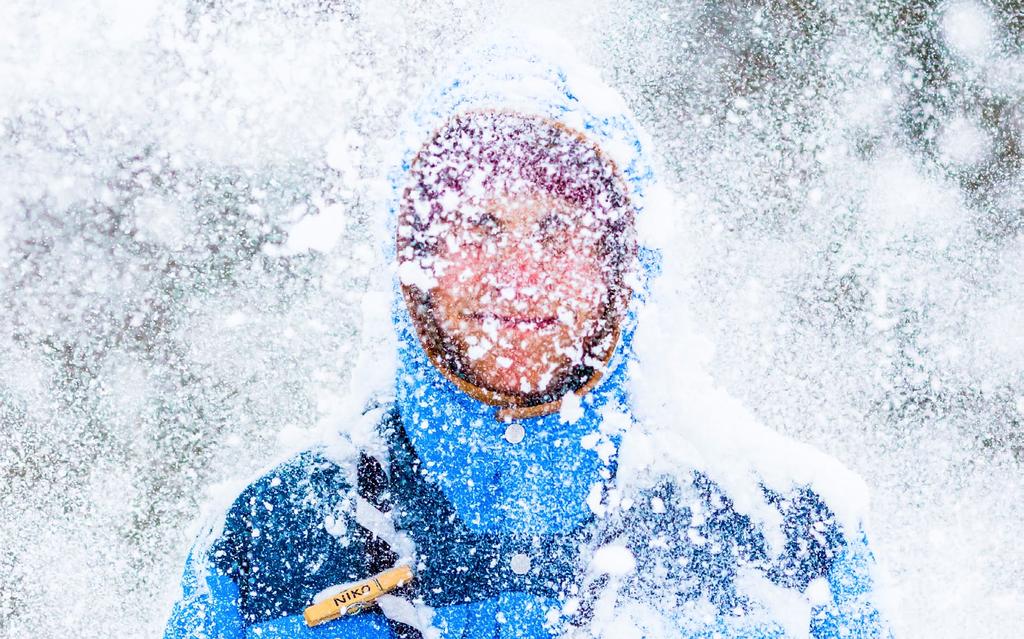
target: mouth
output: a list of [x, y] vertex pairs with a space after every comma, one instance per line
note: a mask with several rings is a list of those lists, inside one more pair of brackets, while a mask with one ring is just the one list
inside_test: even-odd
[[467, 314], [468, 317], [481, 322], [493, 321], [504, 327], [523, 330], [530, 329], [541, 329], [553, 326], [558, 322], [558, 318], [554, 316], [526, 316], [508, 315], [488, 312], [486, 313], [471, 313]]

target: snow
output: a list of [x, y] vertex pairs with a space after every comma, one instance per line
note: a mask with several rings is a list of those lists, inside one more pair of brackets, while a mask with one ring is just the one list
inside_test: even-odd
[[180, 248], [184, 242], [188, 230], [179, 212], [180, 203], [157, 197], [145, 197], [138, 200], [135, 205], [135, 211], [136, 223], [140, 236], [148, 241], [161, 243], [173, 248]]
[[949, 161], [959, 164], [975, 164], [985, 159], [989, 152], [991, 145], [986, 132], [975, 123], [963, 117], [958, 117], [950, 121], [944, 128], [940, 136], [939, 147], [941, 156]]
[[398, 269], [398, 276], [403, 284], [411, 286], [415, 286], [423, 290], [428, 290], [437, 286], [438, 282], [434, 276], [432, 268], [426, 268], [422, 265], [413, 261], [409, 261], [400, 265]]
[[626, 547], [614, 545], [607, 545], [599, 548], [595, 551], [592, 561], [592, 568], [599, 573], [619, 576], [628, 575], [636, 570], [636, 560], [631, 551]]
[[116, 46], [126, 46], [148, 37], [149, 27], [159, 12], [160, 3], [154, 0], [107, 0], [97, 3], [99, 12], [104, 15], [108, 21], [108, 28], [105, 33], [107, 40]]
[[[637, 237], [665, 254], [664, 273], [641, 320], [631, 387], [644, 406], [635, 424], [610, 411], [590, 443], [607, 457], [610, 437], [621, 436], [620, 471], [640, 483], [661, 471], [706, 467], [769, 532], [779, 526], [754, 492], [755, 481], [813, 484], [851, 525], [864, 517], [886, 584], [897, 637], [1016, 637], [1024, 610], [1022, 589], [1024, 361], [1020, 166], [1022, 78], [1018, 28], [1001, 5], [954, 0], [913, 18], [873, 3], [828, 6], [803, 17], [782, 5], [754, 8], [569, 1], [538, 9], [527, 2], [387, 3], [124, 1], [34, 3], [10, 0], [0, 8], [0, 264], [5, 334], [0, 336], [1, 542], [6, 586], [0, 602], [1, 633], [15, 636], [159, 636], [188, 547], [252, 476], [319, 436], [331, 437], [339, 460], [372, 443], [372, 416], [361, 420], [362, 399], [392, 382], [391, 268], [378, 250], [393, 142], [403, 110], [442, 78], [453, 50], [536, 16], [549, 27], [550, 46], [591, 65], [573, 89], [600, 112], [630, 107], [648, 130], [665, 180], [647, 199]], [[753, 580], [746, 588], [798, 619], [826, 593], [819, 582], [794, 601]], [[609, 626], [656, 624], [639, 609], [607, 607]], [[621, 547], [608, 547], [600, 561], [615, 576], [633, 570]], [[435, 280], [425, 267], [399, 270], [401, 281], [429, 289]], [[56, 618], [30, 602], [58, 598], [71, 604]], [[394, 600], [389, 615], [423, 624], [424, 617]], [[935, 72], [914, 42], [939, 42]], [[571, 423], [582, 407], [567, 395], [559, 415]], [[622, 164], [633, 151], [613, 141], [606, 150]], [[385, 524], [364, 507], [367, 523]], [[138, 612], [126, 625], [125, 605]]]
[[311, 250], [328, 254], [337, 244], [343, 235], [346, 224], [346, 211], [344, 206], [336, 204], [322, 206], [317, 212], [304, 216], [288, 229], [288, 241], [282, 246], [269, 246], [264, 250], [268, 255], [275, 256], [293, 255]]
[[981, 4], [973, 1], [955, 1], [947, 4], [942, 13], [941, 22], [943, 34], [950, 47], [959, 54], [973, 58], [979, 57], [987, 53], [992, 44], [995, 37], [995, 28], [989, 11]]
[[[872, 225], [880, 237], [893, 236], [909, 233], [925, 236], [949, 237], [961, 227], [963, 208], [958, 199], [959, 195], [953, 186], [924, 173], [921, 166], [910, 158], [898, 152], [878, 158], [870, 168], [872, 196], [865, 206], [865, 222]], [[957, 148], [956, 153], [969, 153], [969, 149]]]
[[389, 618], [413, 627], [420, 631], [425, 639], [439, 639], [441, 635], [439, 630], [431, 624], [433, 612], [429, 607], [415, 605], [408, 600], [391, 595], [385, 595], [376, 600], [382, 611]]
[[580, 397], [574, 393], [570, 392], [565, 394], [562, 398], [559, 411], [560, 418], [563, 422], [570, 423], [574, 423], [582, 417], [583, 413]]

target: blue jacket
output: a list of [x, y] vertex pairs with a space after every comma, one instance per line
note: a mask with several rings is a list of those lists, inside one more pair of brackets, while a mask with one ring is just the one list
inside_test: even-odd
[[[381, 431], [390, 443], [385, 468], [374, 456], [362, 455], [354, 483], [340, 466], [317, 450], [305, 451], [251, 484], [235, 501], [214, 544], [195, 547], [186, 567], [182, 596], [173, 610], [164, 639], [203, 637], [227, 639], [282, 637], [416, 637], [416, 630], [372, 610], [307, 629], [301, 613], [317, 593], [330, 586], [361, 579], [392, 566], [399, 557], [386, 542], [359, 524], [356, 503], [358, 499], [393, 517], [396, 528], [407, 531], [415, 543], [415, 581], [397, 593], [435, 609], [434, 625], [447, 637], [547, 637], [589, 623], [593, 602], [586, 590], [599, 591], [600, 583], [585, 584], [584, 550], [615, 542], [629, 549], [639, 566], [622, 592], [639, 599], [654, 591], [674, 600], [678, 611], [697, 601], [712, 605], [716, 618], [697, 625], [681, 613], [678, 626], [696, 636], [783, 637], [783, 627], [772, 623], [734, 625], [752, 612], [734, 583], [741, 570], [755, 570], [780, 587], [802, 593], [815, 580], [827, 580], [831, 596], [812, 611], [810, 631], [815, 639], [888, 636], [871, 599], [870, 554], [862, 538], [846, 539], [826, 506], [811, 491], [767, 495], [784, 516], [785, 548], [779, 557], [771, 554], [761, 533], [710, 480], [696, 472], [688, 486], [666, 481], [645, 492], [635, 505], [616, 517], [586, 517], [578, 527], [544, 534], [479, 530], [466, 523], [425, 469], [394, 408], [382, 418]], [[532, 558], [530, 569], [525, 575], [512, 571], [510, 559], [519, 553]], [[561, 614], [567, 599], [582, 601], [573, 614]]]
[[[398, 356], [391, 401], [374, 409], [383, 453], [361, 455], [354, 471], [319, 448], [300, 454], [253, 483], [238, 497], [212, 541], [196, 543], [186, 565], [182, 595], [171, 615], [165, 638], [416, 637], [418, 631], [373, 609], [310, 629], [304, 626], [302, 611], [323, 588], [368, 577], [401, 561], [411, 561], [416, 578], [397, 595], [433, 610], [432, 626], [443, 637], [541, 637], [574, 632], [587, 637], [608, 601], [635, 601], [667, 624], [647, 635], [782, 637], [786, 629], [751, 589], [809, 602], [806, 630], [815, 638], [889, 636], [872, 602], [871, 557], [861, 530], [843, 530], [825, 504], [811, 490], [764, 491], [764, 500], [777, 509], [783, 522], [781, 549], [704, 472], [687, 472], [649, 482], [646, 489], [625, 494], [618, 487], [617, 449], [634, 420], [626, 380], [627, 364], [636, 360], [632, 343], [638, 315], [661, 264], [657, 250], [639, 247], [633, 294], [614, 352], [598, 384], [586, 393], [574, 415], [550, 414], [516, 420], [527, 435], [517, 443], [507, 441], [495, 408], [465, 394], [430, 364], [396, 286], [392, 315]], [[416, 148], [443, 119], [470, 109], [513, 108], [551, 119], [582, 132], [610, 154], [624, 175], [637, 216], [643, 215], [653, 178], [647, 142], [620, 98], [584, 67], [572, 66], [563, 54], [539, 55], [544, 43], [514, 41], [478, 49], [414, 111], [404, 139], [411, 141], [392, 173], [389, 238], [393, 238], [397, 198]], [[619, 558], [608, 566], [606, 548]]]

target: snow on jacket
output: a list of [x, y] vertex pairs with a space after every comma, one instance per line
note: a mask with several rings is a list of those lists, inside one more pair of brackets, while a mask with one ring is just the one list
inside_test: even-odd
[[[196, 543], [186, 564], [182, 595], [171, 615], [164, 638], [371, 637], [544, 637], [563, 634], [591, 635], [611, 611], [641, 606], [636, 636], [709, 636], [778, 637], [799, 633], [819, 638], [889, 636], [872, 600], [871, 557], [861, 531], [842, 526], [814, 491], [797, 487], [785, 493], [764, 489], [764, 500], [782, 515], [782, 544], [772, 540], [709, 476], [698, 471], [654, 479], [645, 488], [626, 493], [617, 487], [617, 449], [632, 420], [626, 378], [637, 317], [660, 265], [657, 251], [640, 246], [634, 293], [614, 352], [599, 383], [567, 410], [517, 420], [527, 436], [510, 444], [494, 407], [464, 393], [429, 362], [400, 295], [395, 292], [392, 312], [398, 356], [392, 398], [367, 410], [383, 447], [354, 461], [337, 459], [328, 447], [314, 448], [290, 460], [251, 484], [235, 501], [211, 543]], [[565, 65], [564, 58], [538, 55], [547, 45], [530, 40], [490, 45], [466, 58], [453, 77], [415, 109], [405, 135], [405, 152], [393, 176], [392, 225], [406, 172], [419, 145], [448, 117], [474, 109], [501, 108], [542, 116], [583, 133], [614, 158], [628, 184], [632, 203], [641, 217], [654, 176], [647, 155], [648, 143], [620, 97], [586, 68]], [[372, 576], [398, 562], [412, 563], [414, 582], [394, 593], [413, 606], [389, 598], [388, 604], [307, 629], [301, 613], [324, 588]], [[808, 615], [794, 622], [788, 605], [764, 606], [764, 601], [796, 601], [806, 604]]]

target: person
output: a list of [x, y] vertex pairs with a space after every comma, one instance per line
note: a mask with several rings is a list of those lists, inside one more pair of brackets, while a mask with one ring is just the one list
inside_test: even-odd
[[[637, 229], [654, 181], [647, 140], [619, 97], [588, 69], [537, 54], [551, 43], [526, 39], [475, 49], [446, 83], [414, 110], [403, 157], [393, 175], [386, 257], [396, 266], [392, 312], [396, 361], [389, 388], [368, 401], [364, 417], [375, 430], [364, 449], [347, 455], [325, 444], [300, 453], [247, 486], [206, 541], [194, 545], [164, 637], [357, 637], [744, 636], [884, 637], [889, 633], [873, 597], [873, 560], [859, 525], [844, 523], [808, 485], [778, 490], [758, 482], [759, 499], [777, 515], [774, 527], [701, 468], [651, 474], [646, 483], [629, 480], [620, 452], [638, 425], [631, 373], [639, 363], [633, 337], [660, 267], [659, 253], [639, 240]], [[303, 610], [339, 588], [407, 564], [413, 578], [365, 609], [309, 628]]]

